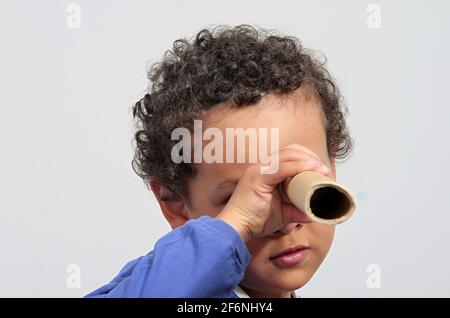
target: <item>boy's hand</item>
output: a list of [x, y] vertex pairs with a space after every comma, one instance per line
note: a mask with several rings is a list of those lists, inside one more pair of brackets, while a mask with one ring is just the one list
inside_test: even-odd
[[303, 171], [315, 171], [327, 175], [330, 173], [329, 168], [324, 165], [318, 156], [308, 149], [298, 144], [291, 144], [279, 150], [279, 167], [277, 171], [271, 174], [261, 174], [261, 168], [262, 164], [254, 164], [248, 167], [244, 174], [240, 179], [230, 199], [224, 208], [216, 217], [228, 223], [240, 234], [244, 241], [265, 236], [278, 230], [290, 223], [307, 223], [311, 222], [304, 213], [301, 213], [294, 205], [282, 202], [277, 189], [278, 184], [291, 177]]

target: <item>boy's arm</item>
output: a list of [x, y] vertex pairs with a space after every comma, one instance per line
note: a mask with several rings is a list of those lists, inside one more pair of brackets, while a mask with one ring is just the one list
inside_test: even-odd
[[208, 216], [203, 216], [197, 219], [191, 220], [159, 239], [151, 253], [129, 263], [112, 282], [87, 295], [86, 297], [225, 297], [231, 293], [243, 278], [245, 269], [250, 259], [250, 255], [244, 241], [236, 230], [230, 225], [221, 220], [212, 218]]

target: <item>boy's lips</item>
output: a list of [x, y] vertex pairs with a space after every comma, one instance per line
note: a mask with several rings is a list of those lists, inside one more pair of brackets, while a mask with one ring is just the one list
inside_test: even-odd
[[273, 259], [282, 256], [282, 255], [291, 253], [296, 251], [301, 250], [309, 249], [309, 247], [302, 245], [295, 245], [295, 246], [288, 248], [282, 251], [281, 252], [270, 257], [270, 259]]
[[310, 249], [310, 247], [302, 245], [297, 245], [284, 250], [270, 257], [269, 260], [273, 261], [275, 264], [282, 267], [295, 265], [303, 261], [305, 258], [306, 251]]

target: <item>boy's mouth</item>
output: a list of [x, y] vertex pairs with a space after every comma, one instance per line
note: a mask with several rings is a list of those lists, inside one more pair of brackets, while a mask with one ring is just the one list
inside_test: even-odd
[[295, 265], [299, 263], [304, 260], [306, 252], [310, 249], [310, 247], [302, 245], [297, 245], [286, 249], [281, 252], [269, 257], [269, 260], [273, 261], [275, 264], [282, 267]]

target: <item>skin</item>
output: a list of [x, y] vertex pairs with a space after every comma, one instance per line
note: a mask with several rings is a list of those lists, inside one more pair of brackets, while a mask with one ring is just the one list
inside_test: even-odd
[[[272, 192], [271, 203], [278, 202], [279, 213], [289, 213], [298, 216], [278, 226], [269, 227], [268, 232], [264, 230], [253, 230], [255, 235], [247, 235], [236, 215], [246, 215], [244, 219], [253, 218], [243, 211], [242, 197], [246, 197], [244, 190], [239, 189], [243, 194], [240, 199], [237, 194], [236, 184], [247, 172], [252, 163], [205, 163], [196, 165], [197, 175], [187, 181], [187, 197], [181, 200], [163, 201], [159, 199], [165, 190], [152, 180], [150, 185], [158, 200], [164, 215], [173, 229], [182, 225], [190, 219], [206, 215], [219, 218], [233, 226], [242, 235], [252, 257], [240, 286], [252, 297], [291, 297], [291, 293], [305, 285], [317, 270], [327, 255], [333, 240], [335, 230], [334, 226], [319, 224], [307, 221], [303, 213], [279, 195], [277, 188]], [[328, 155], [323, 115], [317, 98], [306, 89], [302, 88], [283, 96], [267, 94], [257, 104], [238, 108], [232, 108], [226, 104], [219, 105], [207, 111], [203, 120], [203, 129], [210, 127], [217, 127], [225, 134], [225, 128], [279, 128], [279, 148], [292, 147], [300, 150], [304, 148], [317, 156], [318, 161], [329, 168], [327, 176], [335, 180], [336, 176], [334, 159]], [[286, 267], [278, 267], [270, 258], [284, 250], [299, 244], [309, 247], [304, 260], [297, 265]], [[315, 167], [307, 169], [303, 167], [300, 171], [311, 170]], [[231, 195], [233, 204], [228, 201]]]

